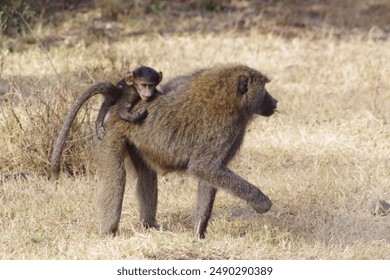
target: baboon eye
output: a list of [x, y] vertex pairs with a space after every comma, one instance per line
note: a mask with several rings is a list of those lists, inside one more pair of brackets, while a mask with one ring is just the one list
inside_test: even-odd
[[243, 75], [241, 75], [240, 77], [239, 75], [238, 84], [238, 93], [242, 95], [247, 93], [248, 89], [248, 77], [247, 77]]

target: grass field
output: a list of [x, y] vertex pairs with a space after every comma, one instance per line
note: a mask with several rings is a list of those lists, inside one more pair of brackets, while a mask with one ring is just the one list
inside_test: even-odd
[[[111, 44], [95, 42], [87, 46], [82, 43], [66, 48], [54, 47], [47, 51], [37, 47], [21, 52], [2, 52], [3, 68], [1, 78], [7, 92], [0, 104], [0, 172], [3, 176], [0, 189], [0, 259], [390, 259], [390, 216], [371, 215], [369, 202], [378, 199], [390, 201], [390, 40], [372, 40], [358, 34], [341, 40], [329, 34], [289, 38], [253, 31], [240, 34], [228, 31], [215, 34], [179, 34], [164, 35], [148, 34], [126, 38]], [[163, 71], [165, 80], [198, 68], [229, 62], [246, 64], [263, 72], [272, 79], [267, 88], [279, 101], [279, 112], [270, 118], [256, 117], [248, 128], [243, 146], [229, 167], [269, 195], [274, 205], [269, 213], [258, 215], [244, 202], [223, 192], [218, 193], [212, 219], [205, 240], [199, 240], [193, 235], [191, 218], [195, 202], [196, 180], [185, 175], [169, 174], [159, 177], [159, 199], [158, 220], [164, 231], [144, 230], [138, 220], [138, 208], [134, 192], [135, 179], [129, 174], [119, 235], [114, 238], [102, 238], [97, 235], [94, 206], [97, 179], [94, 174], [93, 151], [94, 142], [93, 125], [100, 99], [95, 97], [79, 115], [64, 154], [65, 169], [74, 173], [63, 172], [57, 185], [46, 179], [50, 150], [66, 111], [77, 94], [93, 81], [105, 80], [114, 81], [125, 71], [142, 63]], [[28, 173], [27, 178], [12, 178], [20, 172]]]

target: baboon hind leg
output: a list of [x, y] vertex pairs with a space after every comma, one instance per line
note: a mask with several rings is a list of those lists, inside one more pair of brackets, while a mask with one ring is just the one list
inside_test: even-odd
[[147, 165], [139, 155], [135, 147], [129, 144], [127, 146], [133, 165], [136, 170], [138, 177], [136, 188], [137, 196], [139, 201], [140, 209], [140, 219], [142, 223], [145, 228], [153, 228], [160, 229], [156, 219], [158, 196], [158, 190], [157, 173]]
[[102, 141], [98, 141], [98, 152], [97, 157], [99, 180], [97, 194], [97, 211], [100, 235], [105, 235], [110, 234], [115, 235], [118, 229], [121, 215], [126, 179], [126, 173], [124, 163], [125, 144], [118, 141], [112, 141], [113, 137], [105, 137]]
[[217, 190], [214, 186], [202, 180], [200, 180], [198, 184], [197, 197], [195, 216], [194, 220], [195, 226], [195, 234], [199, 236], [199, 238], [204, 239], [206, 230], [211, 214]]

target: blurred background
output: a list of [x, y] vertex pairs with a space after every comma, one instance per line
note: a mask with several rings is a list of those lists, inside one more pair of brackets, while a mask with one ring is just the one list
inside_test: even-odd
[[[299, 36], [322, 36], [325, 32], [337, 37], [346, 37], [352, 35], [360, 35], [376, 40], [387, 40], [390, 32], [390, 0], [348, 0], [344, 1], [330, 0], [231, 0], [227, 1], [217, 0], [167, 0], [163, 1], [149, 0], [144, 1], [138, 0], [86, 0], [82, 1], [70, 0], [51, 1], [47, 0], [19, 0], [9, 1], [0, 0], [0, 19], [1, 33], [7, 38], [2, 40], [2, 46], [12, 51], [25, 49], [32, 45], [39, 43], [46, 48], [56, 45], [72, 46], [82, 40], [87, 44], [97, 40], [104, 40], [110, 42], [123, 39], [130, 36], [137, 36], [149, 33], [167, 34], [174, 33], [217, 33], [229, 30], [240, 32], [255, 30], [262, 33], [272, 33], [289, 38]], [[31, 30], [35, 31], [31, 37]]]

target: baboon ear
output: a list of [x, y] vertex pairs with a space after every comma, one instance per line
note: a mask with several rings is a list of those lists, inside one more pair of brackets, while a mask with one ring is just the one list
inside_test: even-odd
[[130, 72], [127, 72], [125, 77], [125, 81], [127, 85], [132, 85], [134, 81], [133, 72], [129, 71]]
[[238, 81], [238, 86], [237, 90], [238, 94], [244, 95], [245, 94], [248, 92], [248, 82], [249, 78], [243, 75], [240, 75]]
[[163, 77], [163, 74], [160, 70], [159, 73], [159, 79], [156, 84], [156, 85], [160, 84], [161, 81]]

